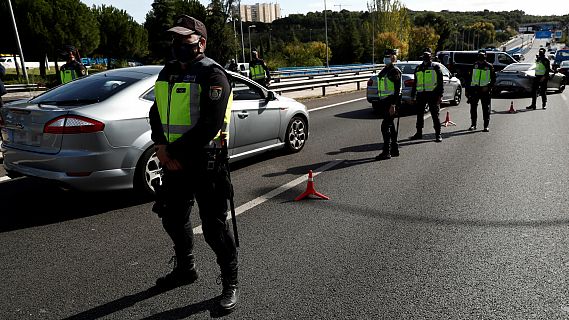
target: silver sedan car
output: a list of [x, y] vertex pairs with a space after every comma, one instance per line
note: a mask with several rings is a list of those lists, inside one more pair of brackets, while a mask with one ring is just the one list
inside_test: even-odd
[[[462, 95], [462, 86], [460, 80], [452, 75], [450, 71], [443, 65], [434, 61], [433, 64], [440, 66], [443, 76], [444, 93], [443, 94], [443, 102], [452, 105], [457, 105], [460, 103]], [[408, 105], [411, 100], [411, 93], [414, 80], [414, 72], [417, 66], [421, 64], [423, 61], [401, 61], [394, 64], [402, 71], [402, 80], [403, 84], [402, 91], [402, 104]], [[374, 110], [378, 111], [379, 105], [377, 75], [373, 75], [368, 81], [367, 86], [367, 101], [371, 103]], [[424, 112], [428, 112], [428, 106], [426, 106]]]
[[[503, 91], [523, 93], [531, 93], [533, 80], [535, 77], [535, 63], [514, 63], [509, 65], [501, 71], [497, 72], [496, 77], [496, 83], [493, 90], [493, 94], [498, 94]], [[558, 92], [563, 92], [566, 84], [566, 78], [562, 73], [556, 72], [550, 72], [550, 79], [547, 84], [547, 90], [554, 90]]]
[[[0, 125], [3, 144], [4, 166], [9, 176], [31, 176], [55, 181], [68, 188], [83, 190], [106, 190], [134, 188], [143, 193], [153, 194], [152, 180], [159, 178], [161, 167], [152, 147], [151, 132], [148, 118], [149, 110], [154, 100], [154, 85], [162, 66], [143, 66], [113, 70], [88, 76], [58, 87], [28, 101], [20, 101], [9, 104], [0, 110]], [[231, 161], [246, 158], [268, 150], [284, 148], [293, 153], [302, 150], [308, 138], [309, 116], [306, 107], [295, 100], [278, 95], [235, 73], [229, 73], [233, 91], [232, 117], [229, 130], [230, 134], [229, 151]]]

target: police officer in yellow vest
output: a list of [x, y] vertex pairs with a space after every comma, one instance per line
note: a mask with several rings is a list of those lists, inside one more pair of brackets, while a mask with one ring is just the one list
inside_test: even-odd
[[252, 59], [249, 64], [249, 77], [256, 82], [261, 85], [267, 87], [270, 83], [271, 78], [269, 70], [264, 60], [259, 58], [257, 50], [252, 50]]
[[61, 52], [66, 58], [66, 63], [60, 69], [60, 79], [62, 84], [65, 84], [69, 82], [78, 78], [86, 75], [86, 69], [77, 59], [77, 51], [74, 47], [70, 45], [66, 45]]
[[383, 120], [381, 126], [381, 130], [383, 138], [383, 152], [374, 158], [377, 160], [385, 160], [389, 159], [393, 156], [399, 156], [399, 150], [397, 140], [397, 133], [394, 120], [401, 102], [401, 94], [402, 82], [401, 71], [394, 64], [397, 60], [396, 49], [386, 49], [384, 55], [384, 62], [385, 66], [378, 75], [378, 87], [379, 105], [383, 115]]
[[227, 202], [232, 192], [226, 163], [220, 156], [221, 139], [227, 131], [231, 114], [232, 94], [228, 77], [223, 67], [205, 55], [207, 32], [204, 23], [192, 17], [183, 15], [176, 19], [175, 26], [167, 31], [174, 37], [171, 46], [174, 60], [167, 63], [160, 73], [155, 86], [156, 101], [150, 110], [151, 137], [155, 144], [156, 154], [163, 168], [162, 184], [157, 188], [157, 200], [152, 210], [162, 218], [163, 227], [173, 241], [176, 261], [173, 271], [157, 280], [156, 285], [162, 288], [171, 288], [192, 283], [198, 278], [193, 252], [194, 242], [190, 213], [195, 197], [197, 201], [205, 240], [215, 253], [220, 270], [223, 288], [219, 305], [224, 309], [233, 309], [237, 303], [238, 263], [236, 244], [226, 221], [228, 208]]
[[423, 50], [423, 62], [416, 67], [414, 74], [414, 82], [411, 96], [416, 106], [417, 114], [417, 120], [416, 125], [417, 133], [410, 138], [412, 140], [422, 139], [422, 131], [424, 124], [423, 111], [427, 104], [431, 113], [435, 133], [435, 142], [442, 142], [441, 129], [441, 123], [439, 118], [440, 108], [440, 103], [442, 102], [443, 90], [443, 75], [440, 67], [431, 61], [432, 51], [429, 47]]
[[538, 89], [542, 99], [542, 108], [546, 110], [547, 97], [546, 93], [547, 89], [547, 83], [550, 77], [551, 68], [550, 66], [550, 62], [545, 56], [546, 48], [540, 48], [539, 53], [536, 59], [535, 64], [535, 76], [533, 80], [532, 87], [532, 104], [525, 109], [534, 109], [535, 111]]
[[492, 64], [488, 63], [486, 60], [486, 52], [483, 50], [479, 50], [477, 60], [473, 67], [470, 84], [467, 91], [468, 100], [471, 106], [470, 112], [471, 116], [471, 125], [468, 130], [471, 131], [476, 130], [477, 122], [477, 113], [479, 99], [482, 106], [484, 128], [485, 133], [489, 131], [491, 96], [491, 92], [496, 80], [496, 75]]

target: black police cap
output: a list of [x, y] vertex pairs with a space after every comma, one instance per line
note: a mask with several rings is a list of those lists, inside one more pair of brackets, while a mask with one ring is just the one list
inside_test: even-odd
[[397, 54], [397, 50], [395, 49], [386, 49], [384, 52], [384, 56], [388, 56], [395, 55]]
[[425, 49], [424, 47], [423, 53], [426, 54], [432, 54], [432, 52], [431, 48], [427, 47]]
[[186, 15], [181, 15], [176, 18], [176, 21], [173, 27], [167, 30], [169, 32], [173, 32], [182, 35], [187, 36], [192, 34], [196, 34], [201, 36], [207, 40], [207, 30], [204, 24], [200, 21], [190, 16]]

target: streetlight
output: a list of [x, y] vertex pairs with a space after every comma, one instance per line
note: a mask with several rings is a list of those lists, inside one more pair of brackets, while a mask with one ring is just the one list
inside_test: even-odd
[[[13, 25], [18, 48], [19, 49], [21, 65], [23, 74], [24, 74], [26, 81], [27, 84], [29, 84], [29, 80], [27, 70], [25, 66], [25, 61], [23, 53], [21, 46], [20, 40], [16, 23], [12, 7], [11, 1], [9, 0], [8, 1], [8, 5]], [[15, 59], [14, 58], [15, 64], [17, 64], [17, 60]]]
[[247, 62], [245, 60], [244, 46], [243, 31], [243, 23], [241, 13], [241, 2], [240, 0], [238, 1], [239, 9], [239, 15], [240, 25], [241, 39], [242, 53], [243, 63]]
[[324, 0], [324, 9], [325, 27], [325, 31], [326, 49], [326, 65], [329, 70], [329, 62], [328, 45], [328, 41], [327, 24], [327, 19], [326, 10], [327, 12], [326, 5], [326, 0]]
[[251, 39], [250, 30], [251, 28], [255, 28], [257, 26], [255, 25], [251, 25], [249, 26], [248, 27], [249, 42], [250, 56], [250, 62], [252, 59], [252, 54]]

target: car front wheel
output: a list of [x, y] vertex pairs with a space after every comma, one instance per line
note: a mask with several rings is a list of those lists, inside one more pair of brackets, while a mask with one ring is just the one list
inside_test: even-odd
[[452, 106], [456, 106], [460, 104], [461, 100], [462, 93], [462, 89], [460, 86], [456, 88], [455, 94], [453, 100], [450, 101], [450, 105]]
[[289, 123], [286, 131], [285, 142], [286, 148], [289, 152], [294, 153], [298, 152], [302, 150], [308, 137], [308, 129], [306, 120], [303, 117], [296, 116], [291, 119]]
[[564, 79], [562, 81], [561, 79], [560, 85], [558, 89], [559, 94], [560, 93], [563, 93], [565, 89], [566, 83], [566, 81], [568, 80]]
[[136, 192], [144, 196], [153, 196], [155, 193], [153, 183], [161, 183], [161, 176], [162, 168], [155, 151], [153, 147], [151, 147], [144, 152], [138, 162], [135, 171], [133, 184]]

